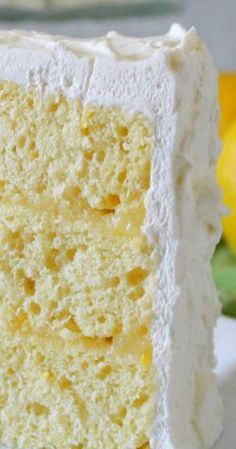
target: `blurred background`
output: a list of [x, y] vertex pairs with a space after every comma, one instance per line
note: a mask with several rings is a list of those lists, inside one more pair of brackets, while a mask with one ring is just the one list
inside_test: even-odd
[[212, 263], [213, 275], [218, 289], [223, 314], [229, 318], [221, 318], [216, 334], [219, 376], [226, 408], [225, 431], [220, 441], [215, 449], [234, 449], [236, 445], [236, 432], [235, 428], [236, 420], [236, 0], [0, 0], [0, 29], [7, 29], [12, 28], [34, 30], [76, 37], [93, 37], [105, 34], [108, 30], [115, 30], [122, 33], [135, 36], [144, 36], [165, 33], [173, 22], [178, 22], [188, 28], [194, 25], [208, 46], [212, 54], [219, 73], [219, 97], [221, 108], [221, 117], [219, 131], [222, 142], [222, 150], [217, 171], [218, 180], [223, 192], [223, 201], [228, 211], [228, 215], [222, 219], [222, 223], [224, 232], [222, 240], [216, 250]]

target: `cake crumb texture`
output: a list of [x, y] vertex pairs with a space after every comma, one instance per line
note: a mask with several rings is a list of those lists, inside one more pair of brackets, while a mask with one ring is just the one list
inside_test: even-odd
[[155, 402], [155, 377], [152, 362], [152, 347], [149, 339], [152, 316], [152, 302], [156, 284], [154, 250], [142, 232], [145, 216], [145, 199], [150, 183], [150, 167], [153, 144], [153, 128], [142, 114], [128, 115], [119, 108], [94, 105], [83, 106], [80, 101], [59, 96], [46, 96], [32, 89], [28, 90], [13, 83], [5, 81], [0, 83], [0, 313], [1, 336], [0, 341], [1, 360], [0, 375], [0, 439], [2, 444], [21, 449], [41, 449], [50, 444], [57, 449], [146, 449], [151, 434]]

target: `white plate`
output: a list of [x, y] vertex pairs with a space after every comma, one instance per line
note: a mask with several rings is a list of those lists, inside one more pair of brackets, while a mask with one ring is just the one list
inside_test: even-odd
[[222, 435], [219, 440], [214, 449], [236, 449], [236, 320], [221, 317], [219, 321], [216, 331], [215, 341], [216, 339], [216, 353], [218, 361], [217, 372], [219, 379], [220, 386], [225, 408], [225, 416], [224, 429]]

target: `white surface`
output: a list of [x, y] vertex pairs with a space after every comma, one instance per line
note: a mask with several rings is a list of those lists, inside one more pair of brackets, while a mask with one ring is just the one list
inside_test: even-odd
[[216, 332], [216, 351], [218, 362], [217, 373], [219, 377], [220, 386], [225, 408], [225, 418], [223, 434], [214, 448], [215, 449], [236, 449], [236, 321], [228, 318], [220, 318]]
[[182, 12], [169, 14], [147, 18], [135, 18], [104, 20], [76, 20], [56, 22], [16, 22], [12, 23], [0, 22], [0, 28], [4, 29], [9, 28], [15, 28], [41, 31], [71, 36], [90, 37], [106, 34], [108, 30], [113, 30], [130, 35], [139, 36], [154, 35], [166, 32], [173, 22], [179, 22], [188, 28], [193, 25], [196, 27], [199, 34], [205, 41], [212, 53], [219, 70], [236, 70], [236, 0], [185, 0], [186, 7]]

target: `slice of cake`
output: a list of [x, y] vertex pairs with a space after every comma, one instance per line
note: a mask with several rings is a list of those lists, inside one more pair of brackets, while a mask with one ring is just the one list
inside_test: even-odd
[[215, 180], [215, 167], [218, 149], [217, 134], [217, 89], [216, 76], [210, 56], [193, 29], [187, 32], [175, 24], [166, 36], [143, 39], [128, 38], [112, 33], [95, 40], [75, 40], [18, 32], [1, 32], [0, 37], [0, 352], [0, 442], [11, 449], [204, 449], [212, 446], [221, 429], [222, 411], [214, 373], [213, 331], [219, 308], [211, 277], [210, 260], [220, 235], [219, 216], [219, 195]]

